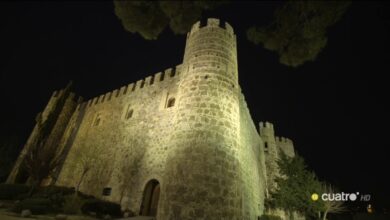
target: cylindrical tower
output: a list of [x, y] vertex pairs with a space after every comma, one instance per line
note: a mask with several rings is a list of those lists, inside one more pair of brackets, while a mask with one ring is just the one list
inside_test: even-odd
[[226, 23], [222, 23], [217, 19], [208, 19], [206, 24], [202, 26], [200, 22], [196, 23], [187, 35], [187, 39], [181, 77], [177, 97], [178, 102], [175, 108], [174, 132], [171, 137], [171, 145], [169, 151], [163, 183], [159, 209], [157, 219], [242, 219], [242, 196], [240, 184], [239, 159], [239, 98], [236, 45], [236, 38], [230, 25]]

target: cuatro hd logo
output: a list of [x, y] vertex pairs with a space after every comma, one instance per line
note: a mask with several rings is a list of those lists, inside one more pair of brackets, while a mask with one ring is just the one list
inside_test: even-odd
[[311, 196], [312, 201], [316, 201], [320, 199], [323, 201], [357, 201], [355, 200], [364, 201], [370, 201], [371, 197], [371, 195], [370, 194], [360, 195], [360, 193], [359, 192], [353, 193], [347, 193], [342, 192], [338, 193], [324, 193], [320, 196], [319, 194], [315, 193], [314, 192]]

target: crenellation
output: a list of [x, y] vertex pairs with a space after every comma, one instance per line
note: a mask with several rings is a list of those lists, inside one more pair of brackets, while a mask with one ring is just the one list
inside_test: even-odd
[[146, 77], [144, 81], [145, 81], [145, 86], [151, 85], [152, 83], [151, 84], [152, 76], [147, 76], [149, 77]]
[[111, 91], [106, 93], [107, 101], [110, 101], [111, 100], [112, 92]]
[[162, 78], [163, 73], [161, 72], [156, 73], [154, 74], [154, 78], [156, 82], [157, 83], [158, 83], [163, 80], [163, 76]]
[[[227, 22], [225, 22], [225, 28], [228, 33], [229, 33], [233, 36], [234, 35], [234, 31], [231, 25]], [[232, 42], [235, 43], [235, 42], [236, 41]]]
[[135, 87], [135, 83], [131, 82], [133, 83], [128, 84], [127, 88], [128, 86], [128, 92], [130, 93], [134, 91]]
[[117, 97], [121, 95], [125, 95], [127, 90], [127, 86], [123, 86], [121, 87], [120, 88], [118, 94], [118, 96]]
[[220, 27], [220, 19], [212, 18], [208, 18], [207, 21], [207, 25], [205, 26], [212, 27]]
[[99, 96], [99, 100], [98, 103], [103, 103], [105, 98], [105, 94], [103, 94]]
[[136, 87], [135, 90], [143, 88], [144, 82], [144, 81], [142, 78], [140, 81], [139, 79], [136, 83]]
[[93, 103], [95, 106], [98, 102], [99, 97], [94, 97], [93, 99]]
[[120, 90], [119, 89], [115, 89], [113, 92], [115, 98], [119, 96]]
[[150, 85], [153, 85], [154, 83], [155, 76], [153, 75], [149, 76], [151, 77], [150, 81]]
[[200, 29], [200, 21], [199, 21], [195, 23], [192, 27], [190, 33], [189, 31], [189, 35], [193, 34], [194, 33]]

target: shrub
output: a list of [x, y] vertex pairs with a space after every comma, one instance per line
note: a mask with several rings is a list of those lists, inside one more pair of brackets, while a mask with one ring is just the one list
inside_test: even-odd
[[48, 198], [52, 196], [53, 195], [67, 195], [74, 194], [74, 188], [71, 188], [58, 186], [51, 185], [53, 186], [47, 186], [38, 188], [36, 192], [34, 193], [34, 197]]
[[7, 200], [11, 200], [16, 198], [20, 195], [28, 193], [30, 189], [30, 187], [22, 184], [0, 184], [0, 199]]
[[52, 203], [49, 199], [39, 198], [28, 198], [30, 199], [26, 199], [17, 203], [15, 203], [14, 208], [13, 206], [12, 211], [19, 213], [23, 210], [28, 209], [34, 214], [41, 214], [52, 213], [56, 211], [59, 211], [54, 208], [53, 209]]
[[85, 201], [86, 200], [78, 196], [72, 195], [67, 195], [66, 197], [65, 195], [65, 200], [62, 208], [64, 213], [67, 214], [81, 214], [81, 208], [83, 205]]
[[52, 207], [56, 209], [61, 209], [65, 201], [65, 196], [69, 195], [74, 194], [74, 189], [65, 187], [55, 186], [45, 186], [47, 187], [42, 187], [37, 190], [33, 195], [32, 198], [37, 198], [48, 199], [52, 202]]
[[273, 215], [269, 215], [265, 214], [261, 216], [260, 219], [261, 220], [281, 220], [283, 219], [279, 216]]
[[95, 199], [91, 199], [89, 200], [88, 200], [82, 205], [81, 210], [83, 214], [89, 214], [92, 212], [96, 213], [97, 217], [101, 217], [108, 214], [109, 215], [113, 217], [121, 217], [121, 209], [120, 205], [111, 202], [103, 201]]

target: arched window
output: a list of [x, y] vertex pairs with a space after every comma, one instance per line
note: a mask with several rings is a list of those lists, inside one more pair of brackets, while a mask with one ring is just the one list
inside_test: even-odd
[[170, 98], [167, 103], [167, 108], [173, 107], [175, 103], [175, 98]]

